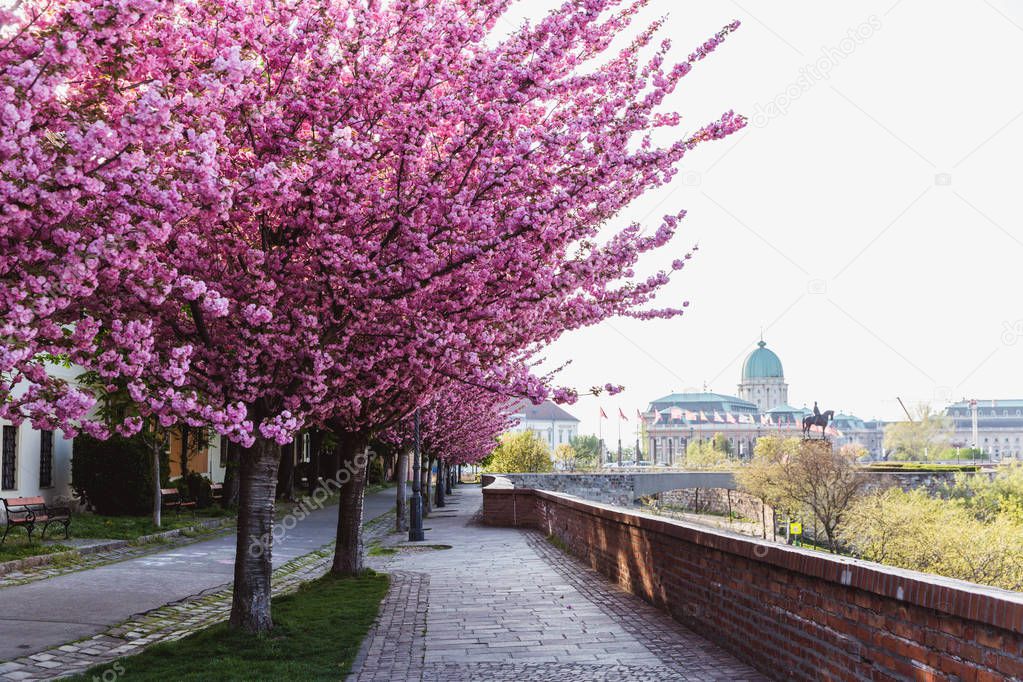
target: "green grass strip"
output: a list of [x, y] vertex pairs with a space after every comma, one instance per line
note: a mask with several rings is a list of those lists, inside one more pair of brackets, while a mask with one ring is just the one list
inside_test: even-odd
[[349, 673], [362, 641], [372, 625], [389, 584], [388, 576], [368, 571], [357, 578], [340, 578], [329, 575], [301, 586], [297, 592], [273, 599], [274, 630], [267, 636], [255, 636], [231, 630], [226, 623], [220, 623], [177, 641], [150, 646], [140, 654], [97, 666], [73, 679], [82, 682], [103, 678], [103, 672], [112, 671], [131, 680], [245, 681], [254, 680], [339, 680]]

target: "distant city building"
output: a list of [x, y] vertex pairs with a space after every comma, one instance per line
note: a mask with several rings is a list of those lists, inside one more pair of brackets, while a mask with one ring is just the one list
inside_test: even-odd
[[[649, 461], [671, 464], [682, 462], [682, 455], [690, 442], [708, 440], [720, 433], [729, 441], [733, 455], [746, 459], [751, 456], [757, 439], [765, 435], [801, 436], [803, 418], [812, 412], [809, 408], [788, 405], [788, 387], [779, 357], [762, 340], [743, 362], [737, 396], [709, 392], [673, 393], [652, 401], [643, 415], [646, 451], [643, 457]], [[883, 452], [883, 422], [866, 422], [852, 415], [836, 414], [828, 437], [838, 446], [855, 443], [863, 446], [872, 457], [880, 457]]]
[[514, 432], [532, 431], [538, 435], [548, 446], [552, 453], [557, 446], [564, 443], [569, 443], [572, 438], [578, 435], [579, 420], [551, 401], [546, 401], [537, 406], [527, 400], [519, 403], [513, 412], [512, 417], [519, 420], [518, 424], [509, 431]]
[[764, 412], [788, 403], [788, 386], [785, 382], [781, 361], [774, 352], [766, 348], [766, 344], [762, 339], [756, 348], [744, 361], [742, 369], [742, 380], [738, 387], [738, 394], [740, 398], [755, 404], [760, 411]]
[[984, 453], [997, 459], [1014, 458], [1023, 458], [1023, 400], [1016, 399], [975, 400], [977, 413], [977, 443], [973, 442], [972, 426], [973, 420], [971, 401], [967, 400], [957, 402], [947, 407], [945, 413], [951, 420], [953, 428], [952, 442], [962, 447], [977, 447]]

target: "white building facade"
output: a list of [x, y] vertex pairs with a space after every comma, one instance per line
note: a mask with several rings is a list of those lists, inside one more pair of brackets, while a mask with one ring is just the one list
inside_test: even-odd
[[523, 401], [516, 406], [512, 416], [519, 423], [509, 431], [513, 433], [532, 431], [547, 444], [552, 454], [558, 445], [570, 443], [571, 439], [578, 435], [579, 420], [551, 401], [546, 401], [537, 406], [528, 401]]
[[[61, 430], [36, 430], [27, 420], [16, 426], [7, 420], [0, 419], [0, 497], [6, 498], [43, 496], [48, 503], [70, 500], [71, 494], [70, 482], [72, 443]], [[48, 370], [51, 374], [72, 381], [76, 373], [74, 369], [52, 366]]]
[[[955, 403], [946, 408], [945, 413], [951, 420], [953, 429], [952, 440], [953, 444], [959, 447], [975, 447], [994, 459], [1023, 459], [1023, 399], [984, 399], [973, 401], [966, 400]], [[977, 413], [977, 442], [973, 443], [973, 416], [972, 411], [975, 406]]]

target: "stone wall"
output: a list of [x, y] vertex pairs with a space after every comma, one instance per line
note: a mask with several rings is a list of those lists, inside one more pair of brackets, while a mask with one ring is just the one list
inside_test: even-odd
[[1023, 678], [1023, 594], [1016, 593], [777, 544], [586, 501], [553, 492], [515, 488], [510, 482], [498, 480], [484, 490], [484, 522], [492, 525], [533, 527], [556, 537], [582, 561], [778, 680], [968, 680], [976, 682]]
[[[936, 495], [944, 488], [954, 483], [956, 472], [945, 471], [941, 472], [864, 472], [867, 482], [867, 490], [874, 490], [897, 486], [908, 492], [915, 489], [924, 489], [930, 495]], [[992, 470], [983, 470], [978, 472], [971, 472], [966, 475], [994, 477], [997, 473]]]
[[761, 522], [765, 517], [770, 524], [771, 518], [771, 507], [765, 508], [760, 500], [740, 491], [721, 488], [692, 488], [664, 492], [656, 496], [657, 503], [697, 513], [709, 513], [721, 515], [727, 515], [730, 511], [737, 516], [754, 521]]
[[[561, 492], [597, 502], [621, 506], [634, 506], [634, 481], [631, 473], [568, 473], [546, 474], [512, 473], [499, 475], [518, 488], [531, 488]], [[487, 474], [483, 479], [483, 484], [487, 485]]]

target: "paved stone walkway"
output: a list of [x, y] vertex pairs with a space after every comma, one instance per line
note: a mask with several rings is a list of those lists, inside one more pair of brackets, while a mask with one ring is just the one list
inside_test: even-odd
[[403, 549], [388, 558], [373, 558], [374, 567], [392, 573], [392, 587], [348, 681], [353, 682], [496, 680], [538, 680], [569, 679], [573, 682], [625, 680], [764, 680], [763, 676], [638, 598], [627, 593], [551, 545], [538, 532], [480, 526], [472, 520], [482, 501], [479, 487], [462, 486], [444, 509], [436, 509], [427, 521], [427, 543], [452, 545], [453, 549]]

